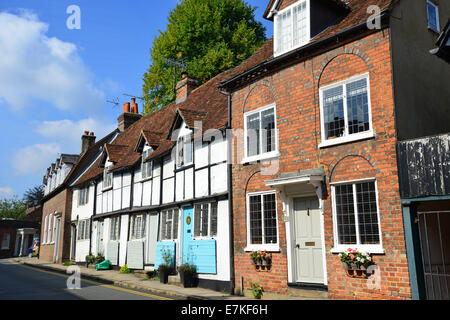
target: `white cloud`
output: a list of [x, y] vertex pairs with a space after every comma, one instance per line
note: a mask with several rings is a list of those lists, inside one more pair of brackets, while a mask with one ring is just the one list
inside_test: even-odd
[[113, 131], [117, 124], [115, 123], [106, 123], [105, 121], [97, 120], [92, 118], [88, 118], [77, 121], [68, 120], [68, 119], [56, 121], [44, 121], [38, 125], [35, 131], [44, 137], [49, 138], [60, 143], [62, 145], [64, 145], [64, 153], [79, 153], [81, 150], [81, 137], [84, 131], [89, 131], [94, 132], [98, 140]]
[[63, 41], [56, 38], [47, 36], [49, 25], [39, 20], [37, 16], [28, 11], [23, 11], [17, 15], [0, 11], [0, 102], [5, 102], [15, 111], [23, 111], [30, 105], [30, 101], [37, 99], [51, 104], [61, 110], [77, 110], [81, 109], [93, 111], [100, 108], [104, 105], [105, 95], [103, 91], [94, 85], [93, 76], [84, 63], [79, 55], [75, 44]]
[[37, 144], [20, 149], [12, 158], [12, 165], [15, 170], [17, 175], [28, 175], [45, 176], [45, 169], [51, 165], [51, 163], [55, 161], [61, 152], [61, 146], [56, 143], [50, 143], [48, 144]]
[[5, 186], [7, 187], [0, 187], [0, 199], [5, 198], [9, 198], [13, 196], [14, 194], [13, 188]]

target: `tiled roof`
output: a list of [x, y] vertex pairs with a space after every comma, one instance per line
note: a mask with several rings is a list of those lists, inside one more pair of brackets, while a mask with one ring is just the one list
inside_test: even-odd
[[114, 163], [117, 163], [126, 154], [127, 150], [128, 149], [126, 145], [110, 144], [106, 144], [105, 146], [105, 150], [107, 154], [110, 161]]
[[[345, 17], [334, 25], [331, 26], [326, 29], [313, 38], [309, 43], [304, 46], [310, 46], [319, 41], [327, 38], [361, 24], [365, 23], [372, 14], [367, 14], [367, 8], [372, 5], [376, 5], [381, 9], [381, 13], [388, 11], [398, 0], [347, 0], [346, 4], [349, 9], [349, 11]], [[240, 75], [267, 62], [274, 60], [273, 43], [273, 38], [271, 38], [254, 54], [246, 60], [240, 65], [230, 71], [228, 78], [221, 83], [224, 83]], [[302, 49], [301, 46], [297, 51]]]
[[[219, 129], [226, 127], [228, 120], [228, 98], [219, 92], [218, 88], [219, 84], [227, 78], [229, 71], [225, 71], [192, 91], [186, 100], [177, 104], [173, 103], [151, 114], [145, 116], [128, 127], [125, 131], [120, 133], [114, 141], [105, 148], [113, 155], [115, 163], [110, 170], [120, 170], [128, 168], [135, 165], [141, 161], [141, 153], [136, 152], [136, 147], [140, 138], [143, 134], [147, 142], [156, 147], [147, 160], [151, 159], [155, 159], [169, 152], [174, 146], [176, 142], [168, 139], [170, 131], [176, 118], [177, 112], [186, 122], [189, 127], [193, 127], [195, 121], [202, 121], [202, 125], [203, 131], [214, 128]], [[101, 161], [100, 157], [96, 162], [82, 177], [77, 183], [80, 184], [98, 177], [102, 175], [103, 171], [100, 167]], [[120, 146], [114, 150], [114, 146]]]

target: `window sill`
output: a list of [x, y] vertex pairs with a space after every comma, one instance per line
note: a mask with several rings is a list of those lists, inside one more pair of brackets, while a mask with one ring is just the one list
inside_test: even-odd
[[148, 181], [152, 179], [153, 178], [151, 175], [150, 177], [142, 178], [141, 178], [140, 182], [143, 183]]
[[194, 163], [191, 162], [191, 163], [177, 167], [176, 168], [174, 171], [174, 173], [175, 173], [189, 169], [194, 167]]
[[108, 186], [110, 187], [103, 188], [102, 191], [103, 192], [108, 191], [113, 189], [113, 186]]
[[278, 244], [262, 244], [260, 245], [249, 245], [245, 248], [244, 249], [245, 252], [259, 251], [259, 250], [263, 251], [265, 250], [268, 252], [280, 252], [280, 248]]
[[351, 142], [354, 142], [367, 139], [375, 138], [376, 134], [372, 131], [362, 133], [358, 134], [354, 134], [347, 136], [337, 138], [333, 139], [330, 139], [320, 143], [318, 147], [323, 148], [336, 145], [343, 144]]
[[279, 158], [280, 154], [278, 151], [274, 151], [274, 152], [267, 153], [260, 155], [248, 157], [244, 157], [246, 158], [242, 159], [241, 164], [251, 163], [254, 162], [268, 160], [276, 158]]
[[350, 246], [342, 247], [334, 247], [329, 251], [333, 254], [338, 254], [340, 253], [347, 252], [347, 249], [350, 248], [355, 249], [361, 252], [366, 252], [372, 254], [384, 254], [386, 253], [384, 248], [377, 246], [363, 247], [365, 246], [354, 246], [348, 245]]

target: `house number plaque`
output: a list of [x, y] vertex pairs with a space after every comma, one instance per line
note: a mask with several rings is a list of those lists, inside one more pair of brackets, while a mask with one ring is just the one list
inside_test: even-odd
[[189, 215], [186, 219], [187, 226], [188, 225], [192, 224], [191, 223], [191, 218]]

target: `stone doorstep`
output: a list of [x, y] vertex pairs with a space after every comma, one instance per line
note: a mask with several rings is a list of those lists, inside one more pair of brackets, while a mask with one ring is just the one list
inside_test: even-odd
[[295, 288], [289, 287], [288, 290], [288, 295], [292, 297], [298, 297], [314, 299], [321, 300], [328, 300], [329, 298], [328, 291], [319, 290], [313, 289], [309, 289]]

